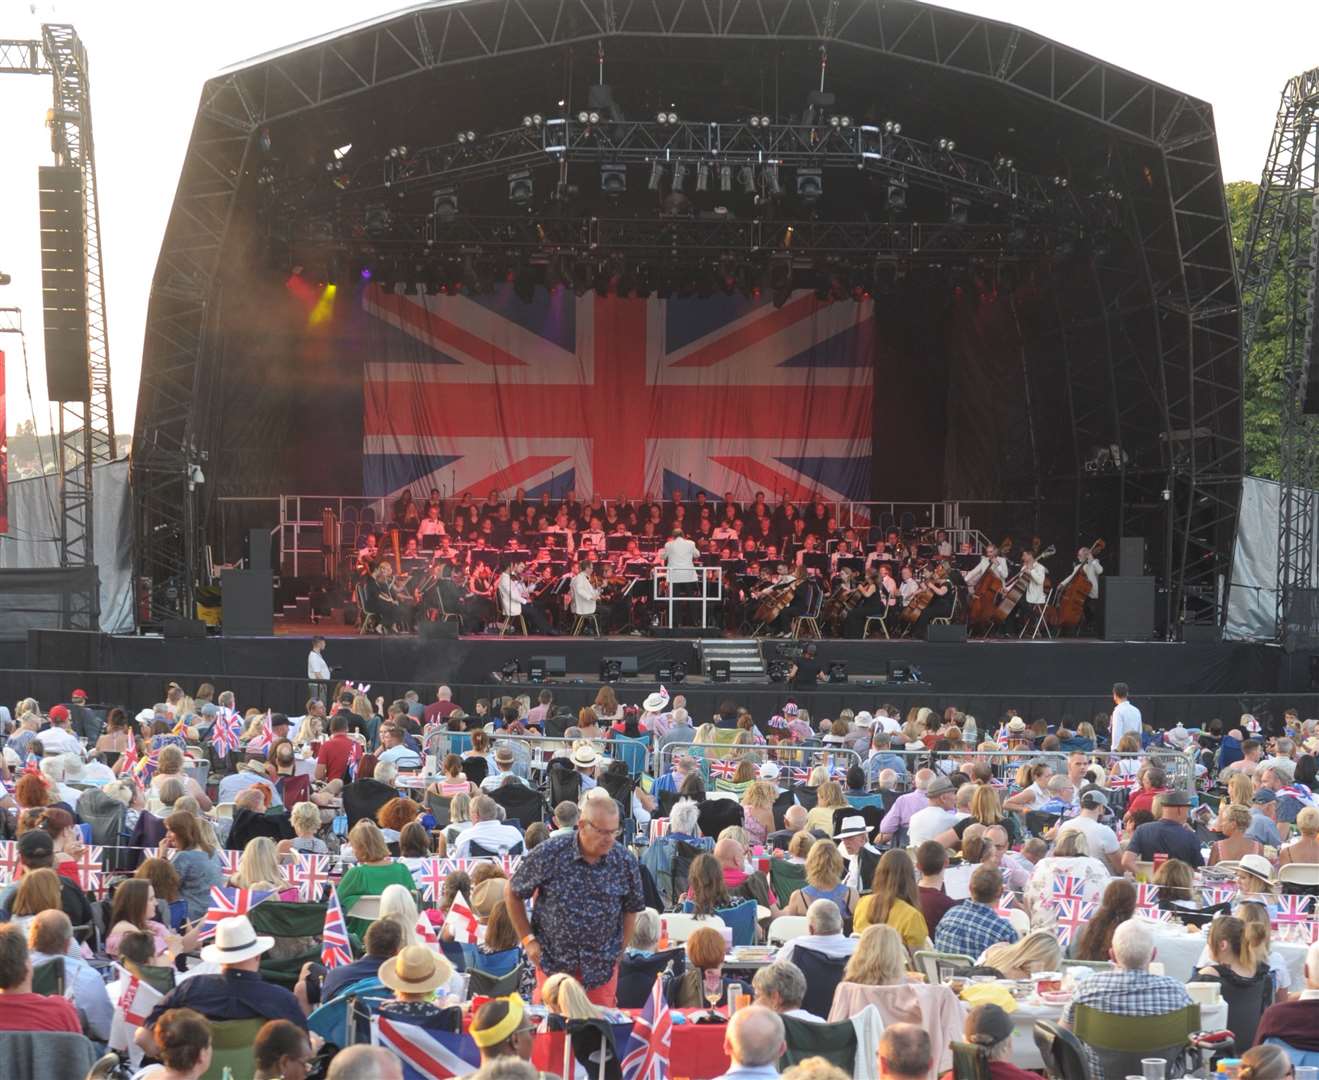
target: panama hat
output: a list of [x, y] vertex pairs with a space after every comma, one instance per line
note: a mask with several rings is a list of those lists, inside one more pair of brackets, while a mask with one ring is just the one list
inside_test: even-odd
[[574, 766], [581, 768], [587, 768], [594, 767], [599, 762], [599, 755], [591, 745], [583, 743], [574, 748], [571, 757]]
[[377, 978], [386, 986], [396, 991], [407, 993], [427, 993], [450, 982], [453, 972], [451, 964], [445, 957], [424, 946], [416, 945], [406, 947], [393, 957], [385, 961], [378, 970]]
[[670, 697], [666, 690], [650, 693], [643, 701], [643, 709], [647, 712], [652, 713], [659, 712], [667, 708], [670, 702]]
[[274, 937], [257, 935], [248, 918], [242, 915], [222, 919], [216, 926], [214, 943], [201, 948], [201, 957], [204, 962], [226, 965], [235, 963], [261, 955], [274, 947]]
[[1255, 877], [1267, 883], [1272, 884], [1273, 878], [1272, 866], [1264, 856], [1254, 853], [1243, 855], [1240, 860], [1226, 861], [1220, 864], [1221, 867], [1243, 872]]
[[868, 835], [869, 831], [864, 817], [860, 815], [844, 817], [833, 836], [833, 840], [839, 840], [858, 835]]

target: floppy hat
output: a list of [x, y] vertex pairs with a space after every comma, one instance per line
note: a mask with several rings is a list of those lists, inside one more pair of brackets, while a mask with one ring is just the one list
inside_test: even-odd
[[394, 990], [406, 993], [426, 993], [448, 983], [452, 976], [452, 966], [445, 957], [424, 946], [416, 945], [406, 947], [393, 957], [385, 961], [378, 970], [377, 976], [384, 985]]
[[869, 830], [866, 824], [865, 818], [859, 815], [844, 817], [832, 839], [839, 840], [858, 835], [868, 835]]
[[507, 746], [500, 746], [496, 748], [494, 756], [497, 763], [504, 764], [512, 764], [515, 756], [511, 747]]
[[1017, 733], [1024, 732], [1026, 728], [1025, 720], [1018, 716], [1014, 716], [1008, 721], [1007, 728], [1008, 732]]
[[666, 691], [661, 690], [650, 694], [643, 700], [643, 709], [647, 712], [659, 712], [667, 708], [670, 702], [670, 697]]
[[217, 924], [214, 942], [200, 949], [202, 961], [223, 965], [235, 963], [261, 955], [273, 947], [275, 938], [256, 934], [248, 918], [244, 914], [223, 919]]
[[1191, 803], [1190, 795], [1184, 790], [1176, 788], [1160, 793], [1159, 797], [1162, 801], [1162, 806], [1185, 806], [1189, 807]]

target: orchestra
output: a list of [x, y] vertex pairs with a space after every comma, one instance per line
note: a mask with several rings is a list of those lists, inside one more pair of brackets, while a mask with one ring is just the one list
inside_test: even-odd
[[667, 567], [668, 579], [680, 595], [698, 587], [703, 568], [720, 568], [724, 598], [710, 604], [714, 633], [788, 636], [801, 615], [817, 611], [821, 633], [856, 639], [870, 635], [924, 637], [934, 620], [964, 621], [975, 635], [1048, 636], [1094, 632], [1100, 585], [1102, 539], [1078, 550], [1071, 570], [1054, 588], [1045, 561], [1054, 554], [1036, 535], [1016, 554], [1009, 537], [996, 544], [964, 529], [873, 528], [864, 521], [840, 528], [836, 512], [820, 501], [800, 509], [785, 497], [772, 505], [761, 492], [743, 505], [726, 493], [718, 500], [674, 492], [661, 502], [652, 498], [579, 501], [571, 490], [562, 496], [489, 493], [483, 501], [469, 491], [447, 501], [433, 488], [424, 502], [404, 490], [392, 503], [389, 520], [359, 533], [345, 560], [356, 570], [358, 600], [381, 632], [415, 633], [418, 621], [456, 617], [461, 634], [497, 633], [524, 619], [528, 633], [552, 635], [584, 627], [602, 634], [643, 633], [668, 622], [667, 603], [656, 602], [651, 583], [655, 567]]

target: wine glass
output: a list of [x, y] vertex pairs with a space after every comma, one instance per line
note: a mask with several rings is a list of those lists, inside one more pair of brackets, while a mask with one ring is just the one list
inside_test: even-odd
[[702, 973], [702, 988], [704, 997], [708, 1004], [712, 1015], [723, 996], [723, 983], [721, 969], [704, 969]]

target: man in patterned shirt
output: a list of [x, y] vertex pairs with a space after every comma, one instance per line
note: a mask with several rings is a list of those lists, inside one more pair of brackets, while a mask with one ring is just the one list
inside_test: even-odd
[[935, 945], [937, 950], [977, 958], [991, 945], [1001, 942], [1015, 943], [1018, 936], [1011, 924], [996, 913], [995, 908], [1002, 892], [1002, 876], [997, 868], [982, 865], [971, 875], [969, 883], [969, 899], [949, 909], [944, 915], [936, 928]]
[[[1071, 1002], [1066, 1006], [1061, 1019], [1062, 1027], [1073, 1027], [1076, 1005], [1085, 1005], [1107, 1014], [1123, 1016], [1153, 1016], [1174, 1012], [1192, 1004], [1184, 986], [1173, 977], [1149, 974], [1148, 967], [1155, 953], [1152, 935], [1146, 927], [1133, 920], [1120, 924], [1112, 937], [1110, 955], [1117, 967], [1115, 971], [1096, 972], [1078, 986]], [[1097, 1055], [1088, 1045], [1086, 1051], [1093, 1076], [1103, 1076], [1103, 1069]]]
[[[526, 956], [535, 965], [537, 986], [535, 1001], [540, 1002], [540, 988], [548, 975], [560, 972], [571, 974], [583, 984], [591, 1001], [600, 1006], [614, 1007], [619, 960], [630, 940], [637, 913], [645, 908], [638, 861], [617, 839], [619, 818], [617, 803], [603, 792], [585, 797], [575, 833], [546, 840], [524, 856], [510, 883], [506, 903]], [[535, 896], [534, 913], [529, 920], [524, 902]]]

